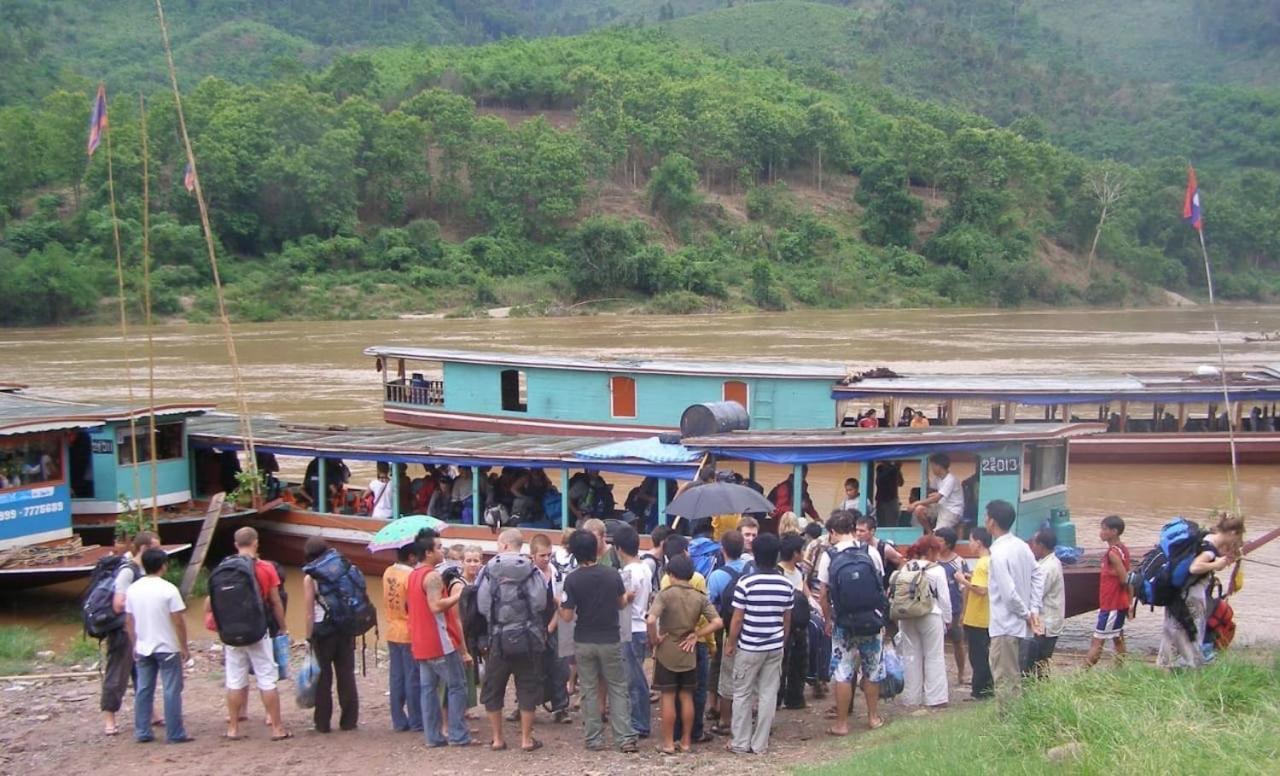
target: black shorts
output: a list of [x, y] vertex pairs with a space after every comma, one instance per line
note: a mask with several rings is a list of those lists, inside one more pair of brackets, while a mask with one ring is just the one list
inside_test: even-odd
[[696, 669], [679, 672], [672, 672], [655, 659], [654, 665], [652, 687], [662, 691], [677, 691], [686, 690], [692, 693], [695, 689], [697, 681], [696, 676]]
[[485, 674], [480, 699], [487, 712], [501, 711], [503, 708], [508, 680], [514, 676], [518, 709], [533, 712], [542, 701], [543, 691], [543, 656], [541, 652], [529, 657], [509, 660], [493, 651], [486, 656], [484, 663]]

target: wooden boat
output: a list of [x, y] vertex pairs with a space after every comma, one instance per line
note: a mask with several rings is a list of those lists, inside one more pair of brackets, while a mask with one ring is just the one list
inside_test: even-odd
[[[82, 545], [77, 536], [72, 539], [35, 545], [0, 552], [0, 590], [22, 590], [67, 582], [88, 577], [99, 560], [113, 552], [113, 546]], [[168, 544], [161, 546], [170, 556], [181, 554], [192, 548], [190, 543]]]
[[921, 410], [932, 426], [1081, 420], [1105, 422], [1108, 433], [1084, 439], [1071, 447], [1073, 461], [1218, 462], [1229, 460], [1228, 425], [1234, 430], [1241, 463], [1280, 463], [1280, 365], [1262, 366], [1228, 373], [1229, 407], [1223, 407], [1221, 380], [1215, 368], [1204, 368], [1193, 374], [1164, 373], [1109, 376], [900, 376], [886, 370], [854, 371], [835, 363], [811, 364], [673, 361], [598, 361], [526, 355], [376, 346], [365, 349], [383, 376], [384, 420], [418, 428], [623, 437], [674, 431], [686, 406], [704, 402], [735, 401], [747, 410], [756, 430], [820, 428], [853, 425], [865, 409], [876, 408], [880, 425], [895, 423], [907, 407]]

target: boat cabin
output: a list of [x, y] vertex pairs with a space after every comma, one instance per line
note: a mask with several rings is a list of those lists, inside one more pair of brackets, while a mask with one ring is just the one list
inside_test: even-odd
[[842, 366], [831, 364], [753, 363], [638, 360], [599, 361], [527, 355], [424, 349], [394, 346], [375, 346], [366, 349], [383, 377], [384, 419], [395, 424], [449, 430], [566, 434], [578, 436], [644, 436], [674, 429], [684, 408], [700, 403], [734, 401], [748, 411], [754, 429], [829, 427], [836, 421], [830, 395], [831, 386], [846, 375]]

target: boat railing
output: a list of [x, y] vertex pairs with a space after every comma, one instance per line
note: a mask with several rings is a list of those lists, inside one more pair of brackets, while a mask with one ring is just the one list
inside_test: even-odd
[[425, 406], [439, 406], [444, 404], [444, 381], [440, 380], [402, 379], [384, 383], [384, 398], [385, 402]]

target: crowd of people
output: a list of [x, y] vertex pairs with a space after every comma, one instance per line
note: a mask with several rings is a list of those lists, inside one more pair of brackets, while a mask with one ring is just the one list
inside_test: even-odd
[[[662, 753], [674, 755], [721, 738], [731, 754], [766, 753], [777, 708], [797, 709], [831, 696], [829, 735], [849, 735], [856, 691], [861, 688], [867, 728], [882, 727], [881, 694], [891, 663], [901, 662], [901, 707], [946, 708], [955, 685], [967, 685], [971, 699], [1011, 696], [1037, 677], [1047, 676], [1065, 614], [1064, 580], [1052, 529], [1042, 527], [1028, 543], [1013, 534], [1014, 507], [998, 499], [986, 505], [984, 525], [970, 534], [978, 555], [972, 567], [956, 553], [956, 530], [944, 525], [903, 549], [877, 538], [875, 517], [842, 507], [821, 524], [783, 515], [777, 533], [762, 532], [755, 517], [694, 521], [690, 537], [659, 526], [646, 552], [633, 525], [587, 518], [554, 541], [508, 528], [497, 535], [497, 553], [486, 561], [479, 546], [450, 545], [428, 530], [401, 548], [383, 576], [383, 632], [388, 643], [390, 719], [394, 730], [420, 733], [428, 747], [487, 745], [470, 726], [477, 703], [487, 716], [489, 749], [537, 751], [536, 712], [545, 708], [553, 724], [572, 724], [577, 710], [586, 749], [637, 752], [642, 739], [655, 738]], [[111, 605], [124, 627], [107, 635], [101, 706], [105, 733], [112, 736], [130, 676], [135, 680], [134, 738], [149, 742], [160, 718], [169, 743], [189, 742], [182, 716], [183, 666], [189, 655], [182, 596], [163, 576], [168, 559], [152, 534], [136, 535], [112, 579]], [[286, 633], [284, 592], [278, 568], [259, 557], [255, 529], [236, 531], [236, 555], [220, 564], [213, 575], [245, 575], [252, 598], [240, 608], [262, 612], [241, 639], [216, 591], [206, 606], [206, 623], [224, 641], [227, 739], [240, 739], [251, 676], [259, 691], [273, 741], [292, 737], [282, 721], [273, 638]], [[312, 727], [322, 734], [332, 730], [335, 686], [340, 730], [359, 726], [355, 635], [335, 611], [331, 586], [353, 567], [334, 549], [316, 537], [307, 541], [303, 583], [306, 638], [317, 669]], [[1204, 539], [1191, 568], [1197, 580], [1185, 593], [1186, 610], [1167, 617], [1160, 665], [1199, 665], [1209, 579], [1238, 556], [1241, 522], [1226, 517]], [[1130, 554], [1121, 540], [1125, 522], [1115, 515], [1102, 520], [1099, 537], [1108, 545], [1100, 575], [1101, 608], [1087, 663], [1094, 664], [1108, 641], [1122, 657]], [[949, 678], [944, 649], [953, 647], [957, 676]], [[163, 686], [163, 716], [153, 719], [154, 695]], [[517, 723], [511, 739], [503, 725]]]

